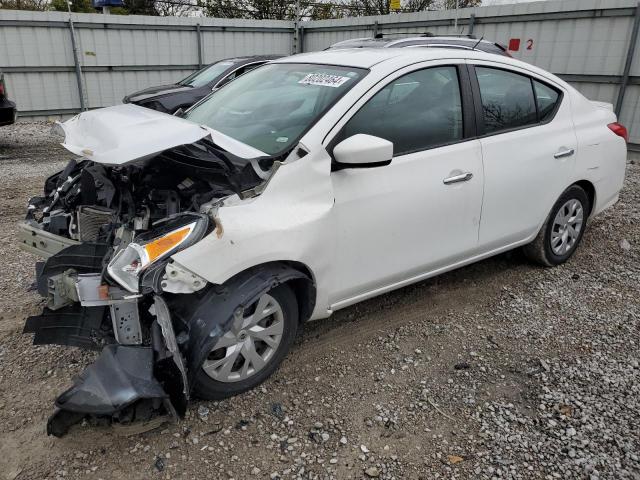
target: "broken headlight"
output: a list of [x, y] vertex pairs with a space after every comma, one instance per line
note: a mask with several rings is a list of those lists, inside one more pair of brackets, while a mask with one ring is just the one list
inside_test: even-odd
[[123, 248], [117, 251], [109, 263], [107, 269], [110, 276], [122, 286], [132, 293], [139, 293], [140, 278], [149, 267], [167, 258], [178, 251], [194, 244], [204, 236], [208, 229], [208, 219], [205, 215], [195, 214], [183, 214], [166, 221], [159, 227], [149, 232], [136, 236], [133, 241]]

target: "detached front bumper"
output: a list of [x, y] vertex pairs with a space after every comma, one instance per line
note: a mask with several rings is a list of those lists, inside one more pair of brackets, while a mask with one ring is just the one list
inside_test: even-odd
[[[73, 386], [60, 395], [55, 402], [56, 410], [47, 423], [47, 434], [58, 436], [65, 435], [72, 425], [86, 419], [95, 423], [127, 423], [135, 421], [146, 421], [161, 414], [177, 419], [185, 414], [189, 391], [184, 359], [179, 349], [169, 308], [160, 294], [133, 295], [117, 287], [105, 285], [100, 272], [107, 249], [105, 245], [76, 242], [53, 253], [65, 240], [27, 225], [22, 227], [23, 236], [30, 235], [34, 242], [21, 242], [22, 248], [47, 257], [45, 261], [36, 264], [37, 287], [40, 294], [47, 299], [47, 305], [41, 314], [27, 319], [23, 333], [34, 333], [34, 344], [55, 344], [102, 350], [96, 361], [85, 369], [75, 381]], [[40, 241], [48, 242], [44, 247]]]
[[79, 375], [73, 386], [60, 395], [55, 402], [56, 410], [47, 422], [47, 433], [59, 437], [67, 433], [71, 426], [86, 418], [96, 422], [125, 423], [150, 420], [153, 416], [166, 415], [175, 419], [184, 416], [188, 400], [188, 389], [186, 372], [183, 359], [178, 348], [167, 306], [161, 297], [156, 296], [152, 308], [156, 318], [152, 324], [150, 345], [137, 344], [133, 345], [111, 344], [104, 347], [100, 356]]

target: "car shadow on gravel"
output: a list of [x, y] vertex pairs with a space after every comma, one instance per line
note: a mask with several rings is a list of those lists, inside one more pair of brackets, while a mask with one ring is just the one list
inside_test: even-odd
[[[337, 329], [372, 331], [379, 327], [378, 322], [371, 323], [370, 318], [372, 313], [387, 310], [391, 316], [396, 308], [412, 308], [423, 300], [425, 295], [430, 296], [432, 301], [429, 307], [442, 311], [459, 307], [463, 303], [470, 303], [474, 300], [482, 300], [490, 297], [500, 290], [505, 281], [504, 274], [513, 270], [540, 269], [534, 265], [517, 249], [416, 283], [378, 296], [338, 311], [329, 318], [306, 323], [296, 345], [300, 346], [333, 336], [333, 331]], [[394, 325], [398, 326], [402, 325], [402, 319], [393, 318]], [[423, 312], [428, 315], [430, 310]], [[345, 333], [340, 331], [341, 336]]]

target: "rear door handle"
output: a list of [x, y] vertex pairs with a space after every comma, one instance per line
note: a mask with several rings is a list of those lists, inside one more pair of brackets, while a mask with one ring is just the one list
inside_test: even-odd
[[470, 172], [466, 172], [461, 174], [460, 174], [443, 179], [443, 183], [446, 185], [462, 182], [468, 181], [472, 179], [474, 175]]
[[565, 150], [561, 150], [554, 154], [554, 158], [558, 159], [571, 156], [575, 153], [574, 149], [563, 149]]

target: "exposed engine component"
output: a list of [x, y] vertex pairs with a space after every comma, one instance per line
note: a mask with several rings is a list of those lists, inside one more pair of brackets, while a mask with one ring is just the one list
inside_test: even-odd
[[98, 240], [101, 228], [108, 225], [116, 221], [115, 210], [100, 207], [86, 206], [78, 206], [76, 213], [76, 222], [77, 232], [70, 232], [71, 236], [77, 240], [94, 242]]
[[263, 182], [263, 171], [257, 172], [253, 162], [235, 157], [206, 139], [194, 144], [175, 147], [152, 158], [121, 166], [107, 166], [87, 161], [77, 162], [73, 160], [60, 172], [46, 179], [44, 196], [35, 197], [30, 200], [27, 213], [27, 221], [41, 230], [70, 240], [111, 244], [116, 228], [123, 227], [129, 229], [135, 234], [149, 230], [159, 221], [184, 212], [199, 212], [202, 205], [230, 195], [249, 191]]

